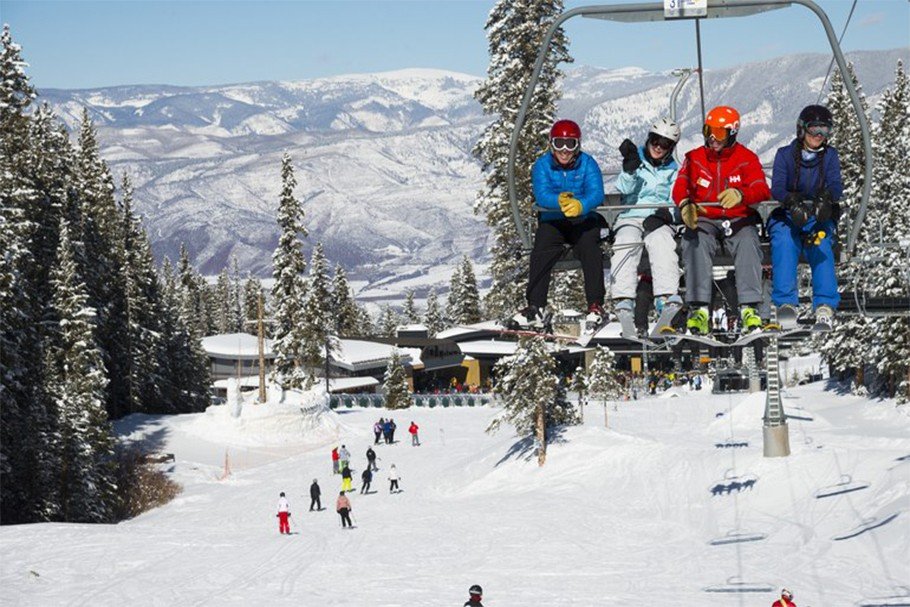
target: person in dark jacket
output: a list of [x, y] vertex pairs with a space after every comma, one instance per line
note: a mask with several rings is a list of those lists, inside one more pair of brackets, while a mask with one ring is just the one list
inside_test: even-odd
[[390, 444], [394, 444], [394, 435], [397, 428], [397, 426], [392, 418], [389, 421], [390, 432], [389, 433], [389, 440]]
[[603, 255], [599, 240], [602, 222], [594, 209], [603, 203], [604, 189], [602, 172], [594, 158], [581, 150], [581, 128], [572, 120], [557, 120], [550, 130], [549, 151], [537, 159], [532, 170], [532, 186], [536, 205], [542, 208], [530, 258], [529, 279], [526, 292], [527, 306], [514, 316], [509, 323], [512, 328], [544, 329], [547, 324], [544, 312], [547, 303], [552, 270], [564, 252], [564, 245], [570, 245], [582, 265], [585, 292], [588, 308], [586, 326], [600, 324], [605, 316], [603, 305], [605, 294], [603, 271]]
[[392, 437], [392, 423], [390, 418], [383, 423], [383, 436], [386, 444], [391, 444], [392, 440], [391, 435]]
[[314, 479], [310, 487], [311, 504], [309, 510], [313, 511], [315, 505], [317, 512], [322, 510], [320, 498], [321, 496], [321, 490], [318, 484], [317, 479]]
[[366, 452], [366, 456], [368, 460], [368, 468], [374, 471], [378, 470], [378, 466], [376, 465], [376, 461], [377, 457], [375, 451], [370, 446]]
[[483, 607], [481, 600], [482, 600], [482, 587], [476, 584], [470, 587], [469, 592], [469, 600], [465, 602], [463, 607]]
[[369, 493], [369, 490], [372, 479], [372, 471], [368, 466], [362, 473], [361, 477], [362, 479], [362, 485], [360, 494]]
[[352, 472], [349, 466], [346, 465], [342, 471], [342, 493], [349, 491], [353, 491], [352, 484]]
[[797, 121], [796, 138], [788, 145], [778, 149], [773, 165], [771, 193], [783, 205], [772, 213], [768, 223], [771, 245], [772, 271], [772, 302], [779, 308], [785, 306], [798, 307], [797, 267], [800, 254], [804, 254], [811, 268], [813, 293], [813, 304], [818, 322], [830, 325], [840, 300], [836, 281], [833, 239], [840, 208], [837, 202], [843, 194], [843, 188], [838, 154], [835, 148], [827, 144], [834, 125], [831, 112], [821, 105], [809, 105], [802, 110]]

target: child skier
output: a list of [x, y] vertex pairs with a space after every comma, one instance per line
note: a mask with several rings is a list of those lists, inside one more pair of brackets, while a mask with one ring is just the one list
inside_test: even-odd
[[281, 492], [278, 502], [278, 512], [276, 515], [279, 520], [279, 530], [280, 534], [290, 534], [289, 520], [290, 514], [289, 507], [289, 503], [285, 496], [285, 492]]
[[789, 145], [779, 148], [774, 159], [771, 193], [783, 205], [771, 214], [768, 223], [771, 245], [772, 273], [772, 301], [778, 308], [779, 317], [795, 321], [798, 303], [797, 270], [800, 253], [804, 254], [811, 268], [814, 306], [817, 323], [829, 328], [840, 299], [836, 281], [833, 239], [840, 210], [837, 203], [843, 192], [838, 151], [827, 143], [833, 128], [833, 117], [828, 109], [819, 105], [809, 105], [801, 111], [797, 120], [796, 137]]
[[480, 585], [474, 584], [469, 589], [469, 600], [465, 602], [463, 607], [483, 607], [481, 600], [482, 600], [482, 589]]

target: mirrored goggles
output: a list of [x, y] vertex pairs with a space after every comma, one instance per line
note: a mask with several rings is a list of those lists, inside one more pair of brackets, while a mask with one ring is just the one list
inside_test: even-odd
[[713, 127], [708, 125], [704, 125], [703, 134], [706, 139], [711, 138], [721, 143], [726, 142], [730, 134], [730, 130], [724, 127]]
[[575, 152], [579, 147], [579, 139], [566, 137], [556, 137], [551, 140], [550, 144], [553, 150], [558, 151], [564, 151]]
[[811, 136], [820, 136], [826, 138], [830, 137], [832, 130], [830, 126], [824, 125], [813, 125], [806, 128], [806, 133]]
[[669, 150], [673, 148], [675, 144], [675, 142], [668, 138], [655, 134], [651, 134], [648, 138], [648, 143], [653, 146], [665, 150]]

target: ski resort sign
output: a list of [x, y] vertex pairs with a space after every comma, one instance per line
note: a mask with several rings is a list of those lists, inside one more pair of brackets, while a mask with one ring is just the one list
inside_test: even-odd
[[707, 0], [664, 0], [664, 15], [665, 19], [680, 18], [705, 17], [707, 14]]

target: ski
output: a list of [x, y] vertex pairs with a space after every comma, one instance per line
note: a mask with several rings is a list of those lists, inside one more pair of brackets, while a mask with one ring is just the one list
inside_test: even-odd
[[784, 340], [794, 337], [802, 337], [810, 335], [810, 329], [800, 327], [790, 330], [782, 330], [775, 325], [768, 325], [760, 330], [754, 331], [741, 337], [734, 341], [731, 345], [735, 347], [744, 346], [761, 339], [767, 339], [772, 337], [776, 337], [780, 340]]
[[585, 326], [585, 330], [583, 331], [582, 335], [575, 339], [576, 343], [582, 347], [587, 347], [595, 335], [609, 323], [609, 316], [605, 316], [600, 321], [591, 327]]
[[666, 302], [653, 330], [651, 337], [660, 337], [661, 333], [668, 329], [675, 332], [675, 330], [672, 325], [672, 322], [682, 306], [681, 304], [673, 302]]
[[730, 344], [713, 339], [707, 336], [676, 332], [672, 327], [663, 327], [661, 331], [657, 336], [658, 338], [675, 343], [682, 341], [689, 341], [713, 347], [728, 347]]

